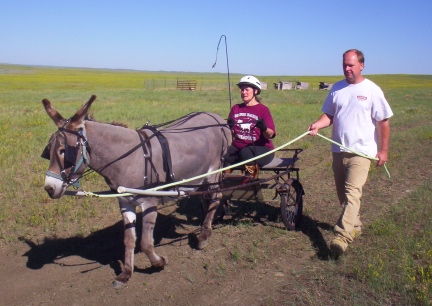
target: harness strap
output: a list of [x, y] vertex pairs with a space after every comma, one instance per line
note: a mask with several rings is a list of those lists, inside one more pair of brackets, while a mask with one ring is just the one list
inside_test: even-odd
[[[46, 171], [46, 175], [60, 180], [63, 181], [64, 181], [64, 177], [60, 174], [56, 174], [48, 170]], [[72, 185], [74, 187], [79, 188], [80, 186], [80, 178], [79, 178], [75, 180], [70, 180], [70, 185]]]
[[170, 151], [168, 141], [164, 135], [158, 130], [153, 126], [145, 126], [141, 129], [147, 129], [149, 130], [155, 135], [158, 140], [160, 144], [162, 149], [163, 165], [164, 169], [166, 173], [166, 181], [167, 183], [176, 181], [175, 180], [175, 175], [172, 170], [172, 163]]
[[[156, 177], [157, 182], [159, 183], [159, 175], [154, 166], [151, 159], [151, 144], [148, 140], [149, 138], [146, 132], [142, 130], [137, 130], [138, 135], [140, 139], [142, 148], [143, 150], [145, 160], [144, 165], [144, 187], [145, 187], [149, 184], [149, 180], [148, 176], [149, 174], [148, 169], [148, 165], [150, 165], [150, 170], [152, 170]], [[146, 143], [150, 148], [150, 153], [147, 149]]]

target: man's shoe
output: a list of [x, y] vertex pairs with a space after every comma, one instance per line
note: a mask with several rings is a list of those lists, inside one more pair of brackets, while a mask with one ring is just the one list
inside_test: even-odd
[[346, 250], [348, 245], [340, 238], [337, 238], [333, 239], [330, 245], [330, 248], [333, 254], [336, 259], [342, 255]]

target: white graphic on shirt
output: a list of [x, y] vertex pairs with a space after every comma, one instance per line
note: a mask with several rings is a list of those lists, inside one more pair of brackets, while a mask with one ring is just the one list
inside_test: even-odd
[[248, 122], [244, 122], [244, 124], [242, 120], [238, 120], [237, 122], [240, 129], [239, 133], [235, 136], [239, 139], [252, 141], [256, 141], [256, 136], [251, 132], [253, 132], [252, 123]]

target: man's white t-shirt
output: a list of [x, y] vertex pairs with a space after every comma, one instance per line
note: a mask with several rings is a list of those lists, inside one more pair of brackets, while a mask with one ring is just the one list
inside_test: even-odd
[[[375, 83], [365, 78], [363, 81], [357, 84], [350, 84], [344, 80], [335, 83], [326, 99], [322, 109], [323, 112], [333, 117], [333, 126], [332, 139], [336, 142], [356, 152], [364, 154], [371, 157], [375, 157], [377, 153], [377, 146], [378, 136], [376, 122], [390, 118], [393, 114], [388, 102], [385, 98], [382, 90]], [[347, 150], [337, 145], [332, 144], [332, 152], [346, 152]]]

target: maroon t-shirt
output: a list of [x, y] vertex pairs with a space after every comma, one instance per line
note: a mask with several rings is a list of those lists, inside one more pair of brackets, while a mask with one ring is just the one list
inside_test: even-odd
[[254, 144], [258, 146], [266, 146], [274, 150], [274, 146], [271, 140], [264, 137], [259, 129], [255, 127], [255, 123], [259, 118], [264, 120], [268, 128], [272, 129], [276, 133], [274, 122], [268, 107], [260, 103], [253, 106], [247, 106], [243, 104], [237, 104], [232, 107], [229, 117], [235, 121], [235, 124], [233, 128], [233, 145], [240, 150], [247, 146], [253, 145]]

